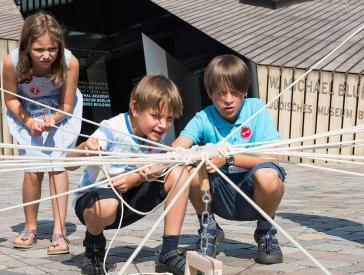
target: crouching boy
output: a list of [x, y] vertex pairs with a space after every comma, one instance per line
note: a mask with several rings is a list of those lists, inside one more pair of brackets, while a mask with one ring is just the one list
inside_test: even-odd
[[[213, 104], [196, 114], [181, 133], [179, 138], [174, 142], [172, 146], [187, 148], [193, 145], [204, 145], [208, 143], [217, 143], [221, 141], [237, 128], [242, 128], [226, 140], [231, 144], [245, 144], [268, 141], [279, 139], [279, 135], [267, 109], [262, 112], [250, 122], [240, 126], [265, 105], [261, 100], [252, 98], [245, 98], [250, 82], [250, 75], [246, 64], [238, 57], [231, 55], [223, 55], [213, 59], [206, 68], [204, 76], [204, 85]], [[211, 214], [209, 218], [207, 232], [208, 243], [207, 252], [208, 256], [214, 256], [218, 245], [224, 237], [222, 229], [216, 224], [213, 213], [230, 220], [242, 221], [257, 220], [257, 228], [254, 234], [255, 240], [258, 244], [258, 253], [256, 261], [262, 264], [271, 264], [283, 262], [283, 256], [276, 237], [276, 229], [267, 221], [218, 174], [217, 174], [212, 166], [206, 165], [212, 192]], [[245, 154], [238, 154], [225, 157], [220, 156], [209, 159], [219, 168], [245, 193], [273, 219], [284, 192], [285, 171], [276, 162]], [[201, 193], [198, 180], [191, 182], [190, 197], [200, 221], [204, 206], [201, 200]], [[202, 233], [202, 227], [198, 232]]]
[[[111, 152], [140, 153], [160, 152], [139, 146], [149, 144], [140, 142], [135, 136], [140, 137], [156, 142], [162, 143], [166, 132], [172, 124], [173, 118], [178, 117], [182, 114], [182, 101], [177, 88], [173, 82], [161, 75], [150, 75], [143, 78], [137, 85], [131, 95], [129, 106], [129, 112], [120, 114], [108, 120], [103, 121], [100, 126], [88, 140], [79, 145], [77, 149], [106, 151]], [[106, 240], [103, 234], [104, 230], [117, 228], [120, 222], [121, 208], [121, 203], [119, 198], [109, 186], [100, 186], [76, 194], [75, 205], [75, 211], [78, 218], [87, 228], [84, 241], [85, 252], [82, 269], [83, 274], [104, 274], [103, 267], [103, 261], [105, 253]], [[163, 201], [176, 182], [180, 177], [180, 184], [184, 182], [187, 174], [182, 167], [177, 167], [164, 178], [164, 184], [156, 180], [158, 172], [145, 177], [145, 172], [135, 172], [114, 180], [112, 184], [128, 204], [139, 211], [148, 212]], [[164, 232], [162, 250], [159, 257], [160, 262], [167, 265], [170, 271], [175, 273], [183, 272], [185, 265], [185, 257], [177, 248], [181, 228], [185, 214], [189, 191], [187, 187], [186, 190], [165, 218]], [[107, 179], [99, 166], [87, 166], [79, 183], [79, 188]], [[105, 165], [107, 172], [111, 177], [135, 170], [136, 166], [129, 164]], [[124, 213], [122, 221], [122, 227], [132, 224], [143, 217], [124, 206]], [[179, 184], [174, 188], [166, 203], [166, 207], [183, 185]], [[79, 157], [85, 154], [69, 153], [68, 157]], [[133, 136], [123, 135], [119, 132], [127, 133]]]

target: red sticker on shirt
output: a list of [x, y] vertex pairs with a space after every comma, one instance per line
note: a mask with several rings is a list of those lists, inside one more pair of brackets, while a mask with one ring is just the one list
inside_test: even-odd
[[252, 131], [251, 128], [250, 128], [246, 126], [244, 126], [243, 128], [242, 126], [241, 133], [241, 137], [245, 139], [249, 139], [252, 135]]
[[36, 95], [40, 93], [40, 91], [41, 91], [39, 87], [32, 87], [30, 90], [31, 93]]

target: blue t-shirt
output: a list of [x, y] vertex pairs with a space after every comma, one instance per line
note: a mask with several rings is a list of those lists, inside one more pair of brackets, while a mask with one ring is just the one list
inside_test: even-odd
[[[214, 105], [209, 106], [195, 115], [190, 121], [180, 135], [190, 138], [194, 143], [196, 145], [204, 145], [208, 143], [216, 144], [238, 127], [264, 106], [264, 104], [260, 99], [252, 98], [245, 98], [239, 111], [236, 121], [232, 123], [221, 117]], [[267, 109], [264, 109], [260, 114], [241, 128], [242, 129], [226, 140], [229, 144], [241, 144], [258, 142], [271, 141], [279, 139], [279, 134], [273, 121]]]

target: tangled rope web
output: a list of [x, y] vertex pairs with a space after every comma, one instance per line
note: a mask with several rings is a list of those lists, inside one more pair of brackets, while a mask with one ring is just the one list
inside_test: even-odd
[[[360, 125], [298, 138], [275, 141], [235, 145], [231, 145], [226, 142], [228, 138], [240, 130], [242, 126], [252, 120], [261, 112], [275, 101], [337, 50], [364, 28], [364, 24], [355, 31], [337, 47], [326, 56], [314, 65], [304, 74], [236, 129], [229, 134], [223, 141], [217, 144], [209, 144], [188, 149], [177, 149], [113, 129], [109, 130], [141, 140], [144, 145], [132, 145], [147, 150], [153, 149], [153, 153], [121, 153], [100, 151], [69, 149], [0, 143], [0, 148], [24, 149], [29, 150], [71, 152], [88, 155], [84, 157], [71, 158], [61, 157], [49, 159], [48, 157], [33, 157], [0, 155], [0, 173], [20, 171], [26, 171], [30, 168], [35, 169], [42, 169], [62, 166], [67, 167], [95, 165], [100, 166], [105, 175], [105, 179], [86, 186], [63, 193], [37, 200], [0, 209], [0, 213], [14, 209], [19, 208], [99, 186], [106, 186], [113, 189], [122, 202], [122, 208], [119, 226], [108, 247], [104, 262], [104, 268], [106, 273], [105, 264], [108, 252], [121, 226], [124, 206], [141, 215], [146, 215], [153, 212], [165, 202], [148, 212], [141, 212], [127, 204], [123, 198], [113, 187], [112, 181], [136, 172], [145, 171], [155, 163], [166, 164], [160, 174], [162, 176], [178, 165], [184, 166], [197, 162], [197, 166], [177, 193], [138, 246], [131, 255], [118, 274], [124, 274], [129, 266], [143, 247], [154, 231], [162, 221], [194, 177], [204, 164], [211, 165], [216, 171], [223, 178], [268, 221], [319, 268], [326, 274], [331, 274], [327, 269], [295, 240], [289, 234], [246, 195], [217, 167], [210, 161], [210, 157], [240, 154], [247, 154], [259, 157], [269, 156], [278, 157], [298, 157], [302, 159], [316, 160], [364, 166], [364, 156], [360, 156], [318, 153], [313, 150], [319, 149], [353, 147], [364, 147], [364, 140], [348, 140], [332, 143], [314, 143], [307, 145], [302, 145], [304, 141], [313, 141], [320, 138], [327, 138], [333, 136], [364, 132], [364, 125]], [[136, 169], [114, 176], [110, 176], [106, 165], [117, 165], [119, 164], [128, 164], [135, 165]], [[293, 163], [293, 164], [340, 173], [363, 177], [364, 174], [340, 169], [329, 168], [311, 164]], [[70, 117], [74, 115], [53, 108], [1, 88], [2, 93], [7, 93], [54, 111], [58, 111]], [[108, 127], [80, 117], [76, 117], [85, 122], [100, 127]], [[52, 127], [70, 134], [76, 134], [54, 125]], [[131, 145], [108, 140], [102, 140], [107, 142], [130, 146]], [[80, 134], [80, 136], [88, 138], [88, 135]], [[174, 186], [180, 183], [178, 178]], [[282, 162], [292, 162], [286, 160]]]

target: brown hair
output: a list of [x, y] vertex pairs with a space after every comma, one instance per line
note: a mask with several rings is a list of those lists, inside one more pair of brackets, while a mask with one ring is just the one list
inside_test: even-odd
[[216, 92], [224, 92], [227, 88], [233, 91], [237, 91], [245, 95], [246, 95], [251, 81], [249, 69], [243, 60], [233, 55], [222, 55], [216, 57], [210, 61], [205, 70], [204, 77], [204, 84], [207, 91], [209, 95]]
[[174, 118], [182, 116], [183, 104], [177, 86], [173, 82], [166, 77], [162, 75], [147, 75], [136, 85], [132, 92], [130, 99], [129, 105], [129, 109], [131, 112], [131, 106], [134, 101], [135, 107], [138, 112], [142, 112], [149, 109], [154, 109], [160, 110], [161, 106], [166, 104], [171, 114]]
[[32, 69], [32, 61], [30, 55], [30, 49], [33, 42], [44, 34], [48, 34], [53, 39], [57, 42], [59, 48], [57, 56], [51, 67], [51, 70], [48, 77], [54, 85], [61, 86], [66, 76], [67, 68], [64, 55], [64, 42], [63, 31], [59, 24], [54, 17], [42, 11], [40, 11], [26, 18], [22, 29], [19, 50], [19, 61], [16, 67], [16, 74], [18, 83], [30, 82], [33, 76]]

